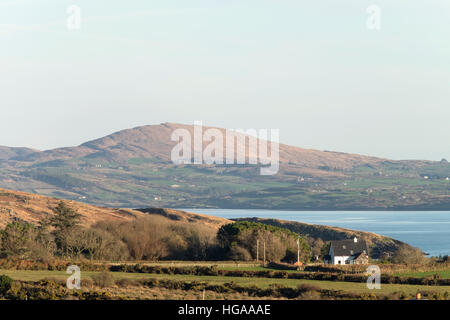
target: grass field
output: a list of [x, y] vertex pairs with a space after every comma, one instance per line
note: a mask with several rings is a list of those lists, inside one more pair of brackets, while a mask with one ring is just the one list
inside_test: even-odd
[[445, 270], [443, 271], [435, 271], [423, 272], [419, 272], [399, 273], [394, 275], [398, 276], [413, 277], [420, 278], [424, 278], [435, 275], [437, 274], [440, 278], [447, 279], [449, 279], [450, 277], [450, 270]]
[[[441, 293], [450, 292], [450, 286], [428, 286], [410, 285], [388, 284], [382, 284], [380, 290], [369, 290], [364, 283], [359, 283], [332, 281], [304, 280], [294, 279], [247, 278], [243, 277], [202, 276], [182, 275], [147, 274], [143, 273], [133, 273], [113, 272], [112, 274], [116, 280], [121, 279], [131, 279], [135, 280], [142, 279], [165, 279], [187, 281], [195, 281], [206, 282], [210, 284], [221, 284], [233, 282], [241, 286], [250, 286], [254, 285], [261, 288], [266, 288], [274, 284], [283, 285], [289, 287], [296, 287], [301, 284], [309, 284], [322, 288], [320, 289], [341, 290], [345, 292], [364, 293], [387, 294], [397, 292], [402, 292], [406, 294], [414, 294], [418, 292], [432, 291]], [[5, 274], [16, 280], [31, 281], [36, 281], [47, 278], [65, 280], [69, 276], [63, 271], [40, 271], [18, 270], [0, 270], [0, 274]], [[90, 278], [99, 272], [82, 272], [81, 277]]]
[[226, 268], [243, 270], [246, 268], [259, 267], [263, 270], [267, 270], [267, 268], [263, 268], [261, 263], [251, 262], [245, 262], [223, 261], [160, 261], [156, 262], [142, 261], [125, 261], [117, 262], [105, 261], [104, 264], [113, 265], [122, 265], [126, 264], [131, 265], [136, 265], [136, 264], [148, 266], [179, 267], [204, 266], [215, 266], [226, 269]]

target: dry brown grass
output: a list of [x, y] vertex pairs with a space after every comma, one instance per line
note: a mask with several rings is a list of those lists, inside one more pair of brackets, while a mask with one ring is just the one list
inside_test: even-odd
[[[115, 287], [104, 288], [101, 290], [106, 291], [114, 297], [119, 298], [146, 300], [203, 300], [203, 292], [183, 290], [177, 290], [161, 288], [151, 288], [139, 286], [122, 287], [114, 286]], [[247, 300], [262, 299], [260, 300], [275, 299], [272, 297], [268, 297], [258, 298], [252, 297], [247, 294], [235, 293], [219, 293], [212, 291], [205, 291], [205, 300]]]
[[[17, 191], [13, 191], [0, 188], [0, 227], [4, 228], [9, 223], [17, 219], [31, 223], [36, 224], [45, 217], [54, 215], [52, 209], [56, 207], [61, 200], [49, 197]], [[67, 206], [75, 210], [82, 215], [82, 226], [89, 226], [97, 222], [105, 220], [112, 221], [130, 221], [143, 216], [143, 213], [135, 210], [125, 209], [116, 209], [99, 207], [65, 199]]]
[[[56, 207], [61, 200], [54, 198], [23, 192], [4, 189], [0, 188], [0, 227], [3, 228], [9, 223], [18, 220], [36, 224], [45, 217], [54, 215], [52, 209]], [[88, 227], [101, 221], [112, 221], [121, 222], [132, 221], [149, 215], [137, 210], [108, 208], [95, 206], [71, 200], [64, 200], [67, 206], [75, 210], [82, 215], [82, 226]], [[158, 212], [155, 211], [147, 212], [153, 215], [156, 214], [163, 216], [169, 221], [177, 220], [181, 222], [196, 224], [201, 224], [216, 229], [225, 223], [229, 223], [229, 220], [200, 214], [190, 213], [182, 211], [170, 209], [158, 209]]]

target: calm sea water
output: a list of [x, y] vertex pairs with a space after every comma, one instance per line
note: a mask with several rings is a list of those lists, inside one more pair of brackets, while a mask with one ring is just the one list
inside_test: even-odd
[[394, 238], [410, 244], [421, 249], [425, 252], [435, 256], [450, 254], [450, 211], [375, 211], [282, 211], [260, 210], [216, 209], [185, 209], [188, 211], [206, 214], [230, 219], [248, 217], [273, 218], [324, 225], [334, 226], [376, 233]]

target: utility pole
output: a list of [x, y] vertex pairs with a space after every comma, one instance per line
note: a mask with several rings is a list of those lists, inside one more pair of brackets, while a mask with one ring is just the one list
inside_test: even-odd
[[259, 239], [257, 239], [257, 260], [256, 258], [258, 264], [259, 262]]
[[266, 252], [265, 239], [263, 243], [264, 249], [264, 260], [263, 264], [265, 267], [266, 263]]
[[297, 254], [298, 252], [297, 256], [298, 260], [297, 258], [297, 266], [298, 264], [297, 270], [300, 270], [300, 238], [298, 238], [297, 241], [298, 250]]

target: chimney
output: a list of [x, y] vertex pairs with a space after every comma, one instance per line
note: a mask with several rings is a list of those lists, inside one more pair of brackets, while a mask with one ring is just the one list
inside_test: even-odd
[[357, 243], [358, 240], [355, 236], [353, 240], [354, 240], [354, 243]]

